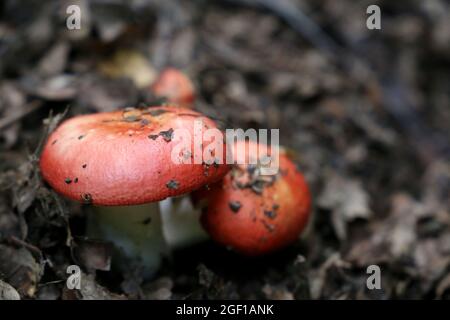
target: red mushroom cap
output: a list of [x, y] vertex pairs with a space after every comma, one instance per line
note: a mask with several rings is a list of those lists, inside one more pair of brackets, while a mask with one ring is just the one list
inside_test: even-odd
[[178, 70], [174, 68], [167, 68], [157, 78], [152, 86], [152, 90], [155, 95], [161, 97], [166, 97], [169, 103], [172, 103], [180, 105], [184, 107], [191, 108], [194, 102], [195, 98], [195, 90], [193, 85], [191, 81], [185, 74]]
[[[74, 117], [61, 124], [50, 136], [43, 150], [40, 161], [41, 171], [44, 179], [58, 192], [71, 199], [98, 205], [132, 205], [158, 201], [165, 198], [190, 192], [204, 185], [217, 181], [227, 173], [228, 167], [225, 163], [225, 145], [220, 141], [214, 141], [199, 148], [223, 148], [223, 159], [219, 159], [212, 165], [193, 163], [194, 137], [199, 135], [194, 132], [195, 120], [201, 120], [203, 130], [207, 128], [216, 128], [215, 122], [201, 114], [188, 109], [167, 106], [138, 109], [130, 108], [120, 111], [108, 112]], [[191, 149], [180, 147], [180, 138], [182, 134], [178, 129], [183, 129], [191, 135], [189, 142]], [[173, 151], [178, 162], [172, 161]], [[215, 157], [215, 152], [210, 150], [210, 154]]]
[[[296, 168], [295, 164], [280, 149], [279, 166], [279, 174], [272, 176], [259, 176], [257, 167], [250, 165], [235, 165], [222, 181], [213, 185], [209, 191], [197, 191], [194, 195], [194, 199], [207, 201], [207, 206], [204, 210], [201, 218], [203, 226], [214, 240], [237, 251], [246, 255], [253, 256], [268, 253], [283, 247], [296, 240], [307, 223], [311, 206], [311, 199], [308, 187], [302, 175]], [[244, 142], [238, 142], [237, 148], [245, 148]]]

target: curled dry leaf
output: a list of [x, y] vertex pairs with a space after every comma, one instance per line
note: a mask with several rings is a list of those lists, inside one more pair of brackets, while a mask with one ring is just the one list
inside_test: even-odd
[[69, 53], [70, 47], [67, 42], [62, 41], [58, 42], [50, 48], [43, 58], [39, 61], [37, 66], [38, 70], [37, 70], [41, 75], [46, 76], [56, 75], [62, 73], [66, 67], [67, 59]]
[[335, 173], [333, 173], [326, 178], [326, 184], [324, 189], [318, 199], [318, 206], [324, 209], [330, 210], [332, 213], [332, 220], [335, 231], [339, 239], [343, 240], [347, 238], [347, 223], [357, 218], [367, 219], [371, 217], [372, 213], [369, 208], [369, 196], [361, 184], [361, 182], [350, 178], [341, 176]]
[[77, 91], [77, 83], [76, 79], [73, 75], [65, 74], [59, 74], [48, 78], [44, 80], [42, 79], [30, 79], [30, 81], [25, 84], [28, 92], [40, 98], [51, 101], [61, 101], [73, 99], [76, 95]]
[[392, 213], [386, 221], [377, 223], [373, 229], [369, 237], [354, 244], [346, 256], [348, 260], [354, 263], [358, 266], [363, 267], [372, 264], [378, 264], [391, 261], [389, 259], [399, 259], [410, 253], [416, 237], [415, 230], [416, 223], [423, 210], [420, 205], [407, 195], [403, 194], [398, 194], [392, 198]]
[[0, 281], [0, 300], [20, 300], [20, 296], [18, 292], [12, 286], [5, 282], [1, 280]]
[[36, 261], [28, 250], [24, 248], [15, 248], [11, 246], [0, 244], [0, 274], [4, 275], [4, 279], [20, 292], [20, 296], [33, 297], [36, 291], [36, 286], [40, 279], [42, 272], [40, 264], [36, 262]]

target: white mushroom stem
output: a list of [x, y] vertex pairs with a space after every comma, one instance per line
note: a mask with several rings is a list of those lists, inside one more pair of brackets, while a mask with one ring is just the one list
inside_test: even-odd
[[205, 240], [208, 236], [201, 226], [199, 221], [201, 212], [194, 207], [189, 196], [182, 196], [173, 198], [168, 198], [162, 201], [143, 205], [129, 206], [95, 207], [93, 214], [89, 215], [88, 230], [89, 235], [111, 241], [119, 251], [118, 259], [114, 259], [118, 265], [132, 263], [142, 266], [146, 277], [150, 277], [158, 271], [164, 256], [169, 256], [171, 250], [183, 248]]
[[134, 263], [138, 266], [143, 266], [144, 276], [150, 277], [157, 272], [161, 264], [163, 257], [168, 255], [168, 247], [163, 235], [161, 218], [159, 212], [159, 206], [157, 202], [142, 205], [130, 206], [96, 207], [90, 217], [88, 225], [88, 234], [113, 242], [115, 246], [119, 251], [119, 259], [114, 260], [120, 265]]
[[201, 210], [193, 206], [191, 199], [189, 195], [169, 198], [159, 202], [159, 206], [163, 223], [163, 232], [166, 241], [171, 250], [183, 248], [200, 242], [207, 239], [208, 235], [201, 226], [200, 221]]

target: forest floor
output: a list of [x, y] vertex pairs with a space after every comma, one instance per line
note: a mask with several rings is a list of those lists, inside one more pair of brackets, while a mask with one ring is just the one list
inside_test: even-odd
[[[216, 1], [90, 1], [90, 7], [81, 2], [83, 27], [78, 31], [66, 30], [64, 1], [35, 1], [24, 3], [17, 1], [1, 1], [0, 13], [0, 279], [14, 287], [24, 299], [138, 298], [157, 299], [183, 298], [192, 299], [351, 299], [450, 298], [450, 4], [445, 0], [423, 1], [298, 1], [238, 0]], [[108, 111], [153, 102], [145, 83], [158, 70], [170, 65], [182, 69], [193, 79], [197, 92], [196, 109], [221, 122], [224, 128], [280, 128], [280, 141], [290, 152], [310, 184], [314, 205], [314, 217], [306, 233], [298, 242], [278, 253], [260, 258], [244, 258], [209, 241], [177, 252], [152, 281], [143, 281], [136, 269], [126, 272], [108, 271], [108, 244], [86, 237], [85, 222], [89, 208], [63, 199], [41, 180], [38, 164], [39, 153], [46, 136], [61, 119], [84, 113]], [[67, 265], [81, 265], [85, 273], [82, 290], [75, 293], [65, 287]], [[366, 26], [366, 7], [376, 3], [382, 8], [382, 30], [369, 30]], [[379, 290], [367, 290], [367, 267], [374, 264], [380, 267], [383, 287]], [[88, 257], [93, 255], [104, 258], [93, 268]]]

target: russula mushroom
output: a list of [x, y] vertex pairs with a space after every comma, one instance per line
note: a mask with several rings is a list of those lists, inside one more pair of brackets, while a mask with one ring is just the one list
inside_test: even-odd
[[[119, 111], [77, 116], [64, 122], [50, 135], [41, 155], [40, 166], [43, 177], [54, 190], [70, 199], [93, 205], [97, 207], [89, 222], [92, 228], [108, 240], [112, 240], [125, 256], [141, 260], [150, 275], [158, 268], [165, 244], [160, 221], [158, 202], [166, 198], [188, 193], [196, 189], [219, 180], [229, 169], [224, 163], [225, 149], [223, 142], [218, 139], [211, 142], [202, 140], [205, 129], [218, 130], [212, 120], [195, 111], [178, 107], [167, 106], [163, 107], [129, 108]], [[200, 158], [207, 162], [214, 158], [216, 165], [208, 166], [201, 162], [196, 161], [194, 152], [199, 146], [203, 156], [210, 155], [210, 159]]]
[[174, 68], [168, 68], [163, 70], [152, 85], [151, 90], [155, 96], [160, 97], [166, 98], [168, 102], [172, 104], [176, 104], [188, 108], [192, 108], [195, 98], [195, 91], [194, 86], [189, 78], [182, 72]]
[[[311, 196], [307, 185], [301, 173], [297, 170], [295, 165], [281, 149], [279, 155], [279, 172], [275, 175], [261, 175], [259, 164], [236, 164], [221, 182], [214, 184], [209, 191], [202, 190], [195, 193], [194, 197], [197, 201], [202, 200], [207, 203], [200, 220], [210, 236], [217, 242], [245, 255], [254, 256], [270, 253], [295, 241], [307, 223], [311, 205]], [[234, 150], [247, 152], [247, 157], [252, 157], [248, 153], [248, 146], [255, 143], [240, 141]]]

